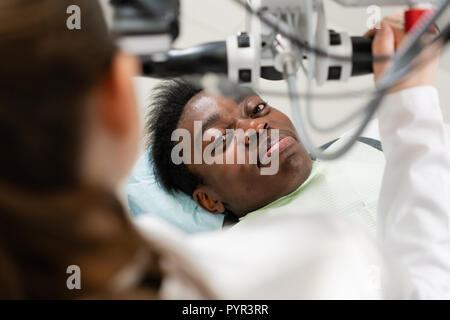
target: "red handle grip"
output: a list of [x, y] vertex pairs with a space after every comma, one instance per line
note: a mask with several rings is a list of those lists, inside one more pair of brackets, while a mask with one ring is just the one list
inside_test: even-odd
[[[405, 25], [404, 23], [404, 28], [405, 32], [409, 32], [413, 27], [417, 21], [421, 19], [423, 15], [428, 15], [433, 13], [434, 11], [430, 9], [412, 9], [405, 11], [404, 15]], [[435, 32], [435, 26], [433, 26], [431, 31]]]

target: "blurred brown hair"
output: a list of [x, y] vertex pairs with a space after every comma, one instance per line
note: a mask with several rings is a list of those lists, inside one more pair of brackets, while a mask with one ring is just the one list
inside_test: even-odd
[[[79, 185], [77, 169], [82, 145], [82, 119], [86, 106], [84, 100], [95, 85], [105, 76], [117, 49], [108, 32], [97, 0], [0, 0], [0, 136], [2, 154], [0, 158], [0, 298], [80, 298], [94, 296], [120, 297], [122, 293], [112, 290], [119, 271], [141, 260], [145, 296], [156, 297], [161, 275], [158, 265], [158, 257], [149, 245], [136, 232], [121, 205], [113, 194]], [[81, 267], [82, 290], [68, 290], [66, 286], [66, 268], [73, 264]], [[67, 7], [73, 4], [81, 7], [82, 30], [69, 31], [66, 26]]]

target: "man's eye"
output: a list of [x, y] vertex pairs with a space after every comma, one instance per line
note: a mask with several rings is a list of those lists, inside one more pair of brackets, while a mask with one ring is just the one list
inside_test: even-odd
[[259, 104], [254, 108], [252, 112], [253, 114], [257, 114], [263, 111], [267, 104], [265, 103], [261, 103]]

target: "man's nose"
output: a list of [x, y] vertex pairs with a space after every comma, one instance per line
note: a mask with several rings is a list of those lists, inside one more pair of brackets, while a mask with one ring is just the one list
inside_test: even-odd
[[245, 144], [248, 145], [252, 136], [259, 134], [261, 130], [267, 129], [268, 127], [268, 122], [263, 119], [245, 119], [238, 121], [237, 128], [243, 130], [245, 134]]

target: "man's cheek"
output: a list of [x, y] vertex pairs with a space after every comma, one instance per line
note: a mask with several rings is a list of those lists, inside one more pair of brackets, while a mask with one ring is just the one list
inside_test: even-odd
[[208, 169], [207, 171], [210, 175], [210, 176], [214, 181], [215, 183], [220, 184], [227, 184], [234, 181], [235, 183], [240, 181], [239, 178], [239, 174], [237, 173], [234, 165], [227, 164], [223, 163], [225, 164], [218, 164], [208, 165]]

